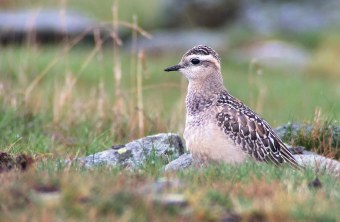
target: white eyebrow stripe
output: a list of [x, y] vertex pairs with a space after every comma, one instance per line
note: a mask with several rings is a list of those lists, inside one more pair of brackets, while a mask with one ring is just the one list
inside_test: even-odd
[[196, 58], [202, 61], [209, 61], [213, 63], [214, 65], [220, 69], [220, 63], [214, 56], [210, 55], [191, 55], [187, 56], [187, 58], [189, 61], [194, 58]]

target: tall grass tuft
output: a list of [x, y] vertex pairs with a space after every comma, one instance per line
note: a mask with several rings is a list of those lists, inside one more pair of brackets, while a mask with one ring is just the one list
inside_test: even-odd
[[[112, 53], [108, 53], [103, 47], [104, 42], [97, 28], [90, 27], [83, 33], [77, 36], [64, 39], [57, 50], [56, 55], [51, 55], [42, 66], [36, 67], [32, 64], [27, 64], [28, 68], [34, 67], [33, 72], [23, 71], [20, 77], [23, 81], [20, 88], [12, 93], [3, 93], [9, 88], [13, 88], [14, 81], [0, 82], [1, 101], [4, 106], [11, 107], [16, 110], [22, 110], [24, 115], [43, 115], [50, 119], [51, 126], [55, 126], [57, 131], [61, 126], [71, 129], [84, 122], [95, 131], [107, 130], [108, 125], [111, 125], [111, 133], [113, 140], [129, 139], [146, 135], [147, 131], [158, 131], [157, 129], [164, 129], [164, 125], [160, 127], [153, 121], [146, 121], [146, 115], [150, 115], [144, 110], [143, 97], [143, 71], [145, 67], [145, 58], [144, 53], [136, 48], [136, 42], [138, 35], [150, 38], [151, 35], [138, 26], [137, 17], [133, 17], [132, 23], [119, 20], [119, 1], [115, 0], [112, 6], [112, 20], [109, 27], [105, 26], [110, 32], [112, 39]], [[89, 71], [89, 67], [93, 67], [95, 62], [103, 57], [103, 53], [112, 57], [112, 84], [107, 84], [108, 75], [99, 71], [104, 70], [101, 63], [97, 64], [98, 69], [90, 75], [99, 75], [98, 83], [91, 85], [89, 89], [83, 92], [83, 78]], [[122, 73], [121, 48], [123, 43], [118, 34], [121, 25], [131, 30], [134, 44], [132, 48], [130, 76]], [[95, 45], [87, 54], [81, 55], [80, 64], [75, 65], [69, 53], [77, 53], [75, 48], [88, 32], [93, 32]], [[32, 25], [31, 34], [28, 38], [25, 50], [32, 52], [31, 56], [38, 58], [46, 49], [39, 46], [34, 37], [34, 29]], [[67, 5], [67, 0], [60, 0], [60, 13], [65, 19], [65, 9]], [[123, 77], [132, 81], [130, 90], [123, 87]]]
[[71, 105], [73, 101], [73, 94], [74, 86], [76, 83], [76, 79], [73, 75], [72, 73], [67, 73], [65, 79], [65, 81], [62, 88], [61, 89], [57, 86], [55, 86], [54, 98], [53, 109], [53, 123], [56, 124], [60, 122], [63, 117], [68, 117], [67, 123], [70, 124], [71, 118], [71, 114], [66, 112], [70, 112], [72, 109]]
[[142, 79], [142, 64], [144, 59], [145, 59], [143, 51], [140, 51], [138, 54], [137, 71], [136, 75], [137, 89], [137, 100], [138, 120], [138, 136], [141, 137], [145, 135], [144, 120], [144, 113], [143, 96], [143, 92], [142, 88], [143, 84]]
[[118, 39], [114, 37], [117, 36], [119, 26], [118, 21], [119, 23], [118, 16], [118, 0], [115, 0], [112, 7], [112, 30], [111, 37], [112, 35], [114, 41], [113, 42], [113, 73], [115, 81], [115, 103], [113, 108], [113, 112], [115, 116], [115, 119], [112, 125], [112, 131], [115, 132], [120, 132], [122, 129], [122, 124], [121, 120], [123, 117], [125, 111], [124, 108], [124, 102], [123, 100], [121, 90], [122, 92], [121, 85], [121, 76], [122, 76], [120, 56], [119, 47], [121, 44], [121, 42], [117, 40]]

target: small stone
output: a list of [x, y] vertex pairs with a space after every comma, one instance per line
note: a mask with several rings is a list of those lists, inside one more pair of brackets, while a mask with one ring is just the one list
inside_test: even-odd
[[155, 202], [164, 206], [170, 207], [171, 206], [177, 206], [182, 207], [187, 206], [188, 202], [184, 195], [175, 193], [170, 193], [166, 194], [162, 194], [155, 197], [154, 200]]
[[52, 192], [33, 192], [32, 195], [33, 198], [32, 199], [37, 202], [44, 205], [44, 207], [51, 208], [53, 208], [59, 205], [62, 199], [62, 196], [60, 192], [58, 191], [54, 191]]
[[173, 171], [182, 170], [187, 168], [192, 165], [193, 161], [192, 154], [187, 154], [189, 153], [181, 155], [179, 158], [178, 158], [172, 161], [166, 165], [164, 170], [167, 171]]
[[147, 184], [138, 189], [138, 193], [144, 195], [153, 194], [157, 194], [165, 192], [169, 190], [178, 190], [182, 188], [183, 188], [184, 184], [183, 182], [177, 179], [159, 178], [158, 180], [153, 183], [149, 184]]
[[165, 178], [160, 178], [154, 182], [152, 183], [145, 184], [145, 185], [137, 189], [137, 194], [141, 195], [142, 196], [147, 197], [154, 201], [154, 202], [163, 206], [169, 207], [172, 206], [180, 206], [182, 207], [187, 205], [187, 200], [184, 195], [180, 194], [181, 190], [183, 190], [185, 184], [181, 181], [179, 179], [173, 178], [169, 178], [163, 177]]

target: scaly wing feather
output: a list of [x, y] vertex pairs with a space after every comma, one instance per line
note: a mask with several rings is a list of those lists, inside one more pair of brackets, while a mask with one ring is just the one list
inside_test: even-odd
[[232, 96], [226, 91], [225, 91], [219, 95], [216, 106], [219, 106], [221, 111], [216, 114], [218, 126], [223, 130], [226, 135], [234, 141], [237, 146], [254, 158], [259, 161], [266, 161], [271, 162], [277, 165], [287, 162], [292, 166], [297, 168], [301, 168], [291, 153], [267, 122], [261, 118], [253, 111], [241, 102]]

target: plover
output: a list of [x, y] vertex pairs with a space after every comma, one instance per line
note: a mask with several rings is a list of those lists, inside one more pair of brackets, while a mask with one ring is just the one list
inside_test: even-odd
[[220, 59], [218, 53], [208, 46], [198, 45], [186, 52], [183, 56], [179, 64], [165, 69], [166, 72], [175, 71], [179, 71], [189, 80], [188, 91], [186, 97], [186, 120], [184, 134], [186, 146], [192, 154], [195, 162], [203, 163], [214, 162], [241, 163], [250, 157], [258, 161], [272, 162], [276, 165], [280, 165], [286, 163], [299, 168], [299, 165], [293, 156], [268, 123], [252, 110], [230, 94], [224, 86], [221, 72]]

